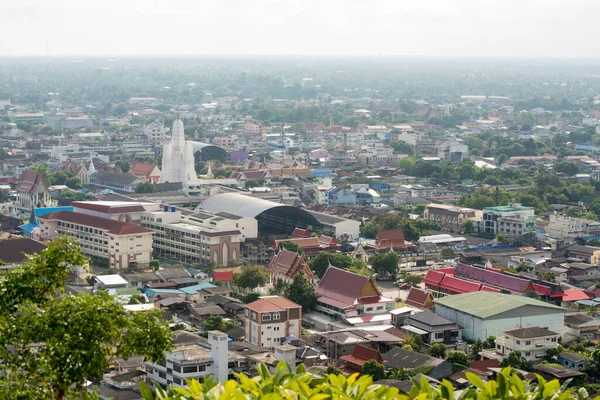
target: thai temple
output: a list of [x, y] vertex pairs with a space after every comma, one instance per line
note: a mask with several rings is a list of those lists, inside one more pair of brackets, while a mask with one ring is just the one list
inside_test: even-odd
[[194, 166], [194, 145], [192, 141], [186, 141], [184, 134], [184, 125], [178, 114], [173, 124], [172, 135], [170, 142], [165, 144], [163, 148], [162, 171], [160, 181], [161, 183], [168, 182], [193, 182], [198, 180]]

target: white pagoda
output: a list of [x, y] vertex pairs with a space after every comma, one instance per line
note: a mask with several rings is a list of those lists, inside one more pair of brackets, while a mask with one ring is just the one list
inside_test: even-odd
[[163, 146], [162, 170], [160, 182], [189, 182], [198, 180], [194, 166], [194, 161], [193, 142], [185, 140], [183, 120], [182, 122], [178, 114], [173, 124], [171, 141]]

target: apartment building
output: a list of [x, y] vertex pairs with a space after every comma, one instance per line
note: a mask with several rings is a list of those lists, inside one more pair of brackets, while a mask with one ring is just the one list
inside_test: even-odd
[[490, 235], [504, 234], [511, 238], [515, 238], [529, 232], [534, 232], [536, 227], [536, 221], [533, 207], [525, 207], [518, 203], [513, 203], [505, 206], [489, 207], [483, 208], [483, 232]]
[[152, 230], [154, 239], [153, 249], [156, 256], [186, 263], [213, 263], [217, 266], [226, 266], [238, 263], [240, 255], [240, 244], [243, 240], [241, 230], [227, 227], [221, 228], [203, 223], [199, 220], [188, 216], [184, 217], [181, 212], [167, 206], [163, 211], [146, 212], [141, 217], [140, 222], [141, 226]]
[[563, 238], [567, 237], [571, 238], [575, 238], [589, 236], [596, 236], [600, 234], [600, 222], [592, 220], [579, 218], [556, 214], [552, 214], [549, 218], [549, 224], [545, 227], [545, 231], [548, 235]]
[[281, 345], [284, 338], [292, 335], [297, 337], [301, 337], [302, 307], [284, 297], [278, 296], [265, 296], [245, 306], [245, 340], [250, 343], [262, 347], [267, 347], [269, 348]]
[[432, 221], [436, 223], [444, 230], [460, 231], [464, 223], [470, 220], [476, 227], [483, 217], [483, 212], [480, 210], [472, 209], [440, 204], [429, 204], [424, 212], [424, 219]]
[[106, 260], [108, 267], [123, 270], [134, 268], [147, 267], [152, 258], [152, 235], [153, 231], [135, 224], [69, 211], [57, 211], [38, 217], [40, 224], [40, 235], [42, 239], [50, 239], [57, 236], [64, 235], [76, 238], [83, 253], [90, 258], [100, 260]]

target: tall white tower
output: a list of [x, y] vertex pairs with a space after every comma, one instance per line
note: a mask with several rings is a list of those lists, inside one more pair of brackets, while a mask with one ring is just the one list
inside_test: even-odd
[[181, 182], [196, 181], [197, 177], [194, 167], [193, 144], [189, 141], [185, 141], [184, 127], [183, 122], [178, 115], [173, 124], [172, 136], [170, 142], [165, 144], [163, 148], [163, 154], [161, 178], [160, 182]]
[[214, 378], [219, 382], [223, 383], [227, 381], [229, 373], [228, 360], [228, 338], [227, 334], [219, 331], [208, 331], [208, 341], [211, 346], [211, 357], [213, 361]]

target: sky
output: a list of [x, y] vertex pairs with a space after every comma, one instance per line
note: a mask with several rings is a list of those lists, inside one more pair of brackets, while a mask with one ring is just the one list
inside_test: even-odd
[[224, 55], [317, 55], [322, 56], [357, 55], [464, 57], [559, 57], [592, 58], [600, 57], [600, 47], [597, 43], [597, 22], [600, 18], [600, 0], [228, 0], [0, 0], [1, 29], [0, 56], [122, 56], [153, 55], [177, 56]]

